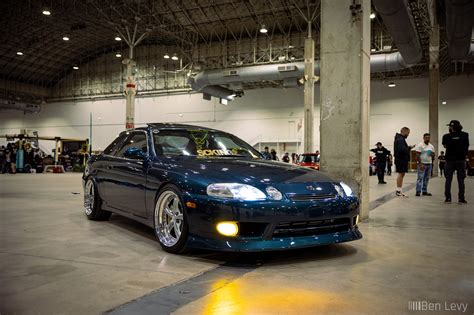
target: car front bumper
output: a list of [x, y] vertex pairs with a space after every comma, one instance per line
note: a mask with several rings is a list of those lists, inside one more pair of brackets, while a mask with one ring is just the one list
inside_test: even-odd
[[[357, 198], [353, 197], [337, 198], [314, 202], [268, 201], [259, 202], [221, 201], [204, 197], [200, 198], [194, 197], [189, 199], [194, 205], [192, 209], [188, 208], [189, 230], [188, 247], [227, 251], [246, 251], [251, 252], [310, 247], [330, 244], [341, 243], [361, 239], [362, 235], [357, 226], [357, 218], [359, 214], [359, 204]], [[233, 237], [220, 235], [216, 229], [216, 224], [223, 221], [233, 221], [239, 225], [239, 234]]]

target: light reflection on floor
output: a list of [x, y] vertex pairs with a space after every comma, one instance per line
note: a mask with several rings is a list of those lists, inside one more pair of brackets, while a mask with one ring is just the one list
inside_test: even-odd
[[[342, 297], [332, 292], [320, 290], [310, 290], [294, 287], [275, 287], [261, 286], [261, 283], [256, 279], [246, 279], [245, 278], [226, 284], [227, 280], [222, 280], [216, 281], [213, 285], [213, 292], [209, 295], [195, 302], [202, 310], [201, 314], [210, 315], [261, 314], [280, 314], [283, 310], [285, 314], [291, 313], [296, 314], [308, 313], [308, 311], [316, 313], [339, 308], [348, 309], [349, 305]], [[186, 310], [192, 312], [192, 305]]]

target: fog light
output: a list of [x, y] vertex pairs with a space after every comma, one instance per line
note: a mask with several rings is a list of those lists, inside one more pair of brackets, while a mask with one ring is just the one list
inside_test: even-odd
[[226, 221], [225, 221], [217, 224], [216, 228], [219, 233], [225, 236], [236, 236], [238, 233], [238, 226], [236, 222]]

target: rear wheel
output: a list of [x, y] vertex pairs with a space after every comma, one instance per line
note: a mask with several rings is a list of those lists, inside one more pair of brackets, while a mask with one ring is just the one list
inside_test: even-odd
[[101, 209], [102, 201], [100, 197], [96, 186], [92, 178], [88, 178], [85, 185], [84, 190], [84, 210], [86, 215], [89, 220], [93, 220], [100, 221], [107, 220], [111, 217], [111, 212], [107, 211]]
[[154, 212], [154, 226], [155, 234], [160, 244], [165, 251], [173, 253], [182, 253], [186, 250], [188, 237], [188, 224], [183, 201], [182, 202], [181, 192], [175, 185], [166, 185], [160, 192], [157, 199]]

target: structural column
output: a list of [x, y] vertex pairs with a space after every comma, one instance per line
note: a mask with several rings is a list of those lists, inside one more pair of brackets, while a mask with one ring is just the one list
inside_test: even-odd
[[[314, 48], [315, 50], [314, 40], [311, 38], [306, 38], [305, 40], [304, 57], [305, 63], [304, 78], [305, 78], [304, 89], [304, 152], [313, 152], [314, 124]], [[309, 37], [311, 34], [309, 31]], [[311, 27], [309, 25], [309, 30]]]
[[[439, 73], [439, 25], [435, 23], [432, 27], [432, 32], [430, 36], [430, 48], [429, 81], [429, 132], [431, 136], [431, 142], [435, 148], [437, 156], [439, 155], [439, 151], [442, 150], [439, 146], [439, 80], [440, 82]], [[438, 176], [437, 158], [433, 166], [433, 176]]]
[[350, 186], [355, 194], [359, 196], [361, 203], [361, 219], [369, 218], [368, 174], [369, 142], [370, 54], [370, 16], [371, 7], [370, 0], [362, 0], [354, 2], [353, 0], [321, 0], [321, 69], [320, 73], [321, 91], [321, 120], [320, 124], [321, 144], [321, 169], [336, 179], [342, 180]]
[[133, 60], [133, 55], [134, 47], [130, 45], [129, 54], [129, 58], [124, 60], [123, 62], [126, 66], [126, 84], [125, 88], [126, 102], [126, 130], [135, 129], [134, 121], [135, 115], [135, 105], [136, 85], [134, 76], [132, 68], [136, 64]]

